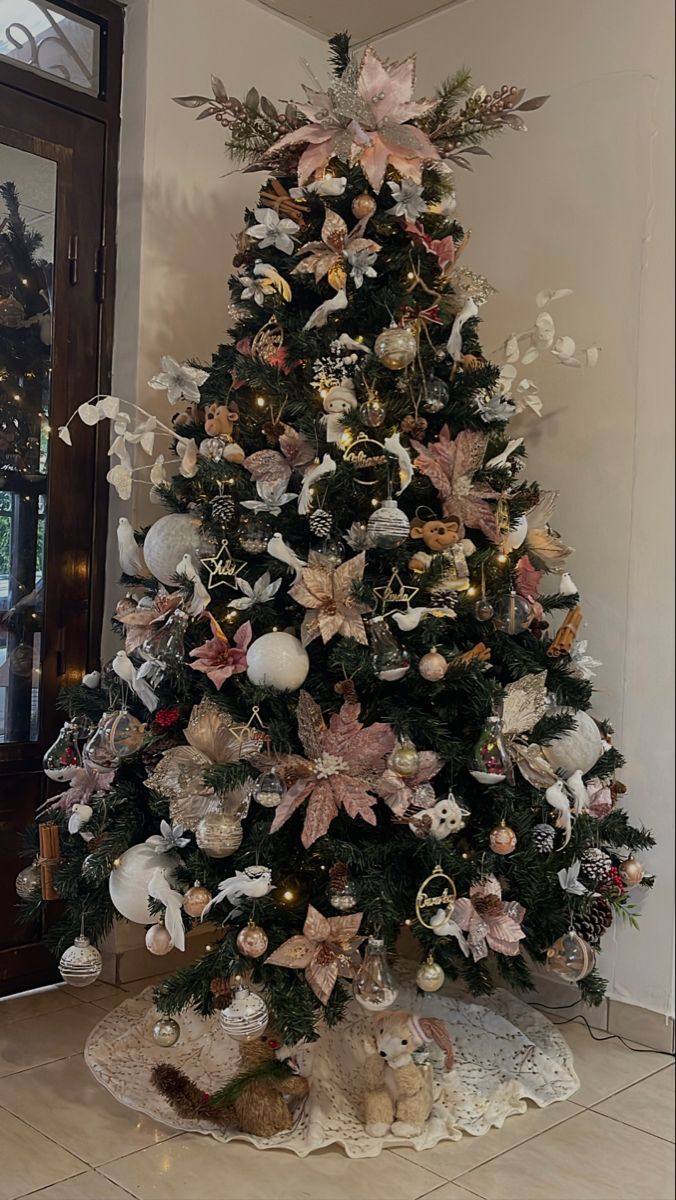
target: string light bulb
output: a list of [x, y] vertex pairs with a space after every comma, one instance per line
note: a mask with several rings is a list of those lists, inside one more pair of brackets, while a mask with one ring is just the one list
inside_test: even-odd
[[498, 563], [503, 564], [507, 563], [508, 559], [507, 555], [503, 553], [497, 554], [497, 559]]
[[255, 401], [257, 406], [260, 408], [264, 408], [266, 404], [266, 399], [262, 396], [257, 396]]

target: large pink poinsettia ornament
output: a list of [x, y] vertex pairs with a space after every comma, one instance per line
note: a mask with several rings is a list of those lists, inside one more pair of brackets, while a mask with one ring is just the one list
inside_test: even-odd
[[376, 783], [376, 791], [395, 815], [403, 815], [412, 804], [415, 808], [430, 808], [435, 799], [433, 790], [428, 782], [436, 776], [444, 764], [442, 759], [433, 751], [422, 751], [419, 755], [419, 766], [414, 775], [404, 778], [391, 767], [386, 769]]
[[322, 175], [333, 157], [352, 164], [358, 163], [375, 192], [381, 189], [388, 163], [402, 176], [420, 182], [423, 163], [439, 159], [439, 152], [425, 133], [411, 122], [428, 111], [435, 102], [424, 100], [416, 102], [413, 98], [415, 79], [415, 56], [397, 64], [381, 60], [372, 48], [368, 47], [360, 60], [350, 64], [340, 79], [323, 93], [305, 88], [308, 103], [296, 105], [310, 122], [278, 139], [267, 153], [272, 156], [285, 147], [308, 143], [298, 163], [298, 178], [301, 186]]
[[195, 670], [205, 673], [217, 689], [221, 688], [224, 682], [233, 675], [245, 671], [247, 667], [247, 650], [252, 638], [252, 629], [249, 621], [244, 624], [236, 631], [232, 645], [216, 620], [211, 615], [209, 616], [213, 637], [190, 652], [190, 656], [196, 660], [189, 665]]
[[304, 970], [307, 982], [322, 1004], [327, 1003], [339, 976], [351, 978], [355, 971], [354, 952], [363, 938], [357, 936], [363, 913], [357, 913], [339, 917], [326, 918], [309, 904], [302, 935], [292, 936], [266, 959], [266, 964]]
[[344, 703], [339, 712], [332, 715], [327, 728], [318, 704], [307, 692], [301, 691], [297, 713], [299, 736], [307, 758], [297, 755], [287, 756], [274, 763], [286, 780], [294, 780], [276, 811], [271, 830], [274, 834], [306, 800], [307, 807], [301, 840], [306, 849], [327, 832], [332, 821], [342, 808], [351, 818], [359, 816], [372, 825], [377, 824], [374, 809], [377, 803], [376, 788], [397, 739], [387, 723], [375, 723], [365, 728], [359, 721], [360, 705], [356, 703]]
[[494, 510], [487, 501], [501, 498], [489, 485], [475, 482], [475, 475], [483, 464], [488, 438], [483, 433], [462, 429], [453, 440], [448, 425], [444, 425], [437, 441], [425, 445], [413, 440], [412, 445], [417, 452], [415, 467], [430, 479], [441, 499], [444, 517], [456, 516], [461, 524], [459, 536], [463, 536], [465, 526], [480, 530], [492, 541], [497, 542], [499, 538]]
[[359, 602], [353, 595], [354, 585], [362, 580], [365, 566], [365, 556], [363, 552], [336, 566], [318, 552], [311, 551], [309, 555], [309, 565], [301, 570], [299, 579], [288, 591], [289, 595], [307, 610], [301, 626], [301, 640], [304, 647], [320, 635], [325, 645], [338, 634], [344, 637], [351, 637], [362, 644], [367, 644], [367, 636], [362, 616], [371, 606]]

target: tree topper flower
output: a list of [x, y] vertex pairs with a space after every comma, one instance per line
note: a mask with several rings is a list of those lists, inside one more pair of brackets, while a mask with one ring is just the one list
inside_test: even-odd
[[190, 656], [196, 660], [189, 665], [194, 669], [205, 673], [217, 689], [221, 688], [224, 682], [233, 675], [245, 671], [247, 667], [246, 651], [252, 639], [252, 628], [250, 622], [243, 624], [235, 633], [232, 646], [217, 621], [210, 614], [209, 617], [213, 637], [190, 652]]
[[200, 388], [208, 378], [208, 372], [188, 365], [179, 363], [170, 356], [166, 355], [161, 357], [161, 371], [152, 377], [149, 381], [149, 386], [156, 390], [166, 390], [168, 402], [172, 404], [178, 403], [181, 399], [198, 403], [200, 399]]

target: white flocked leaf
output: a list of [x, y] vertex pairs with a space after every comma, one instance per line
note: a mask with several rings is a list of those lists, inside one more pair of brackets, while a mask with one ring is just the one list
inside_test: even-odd
[[112, 419], [116, 417], [119, 411], [121, 402], [120, 398], [111, 395], [107, 395], [99, 398], [96, 403], [96, 407], [107, 418]]
[[63, 441], [67, 446], [72, 446], [72, 440], [71, 436], [70, 431], [67, 425], [59, 427], [58, 431], [58, 435], [59, 439]]
[[572, 289], [562, 288], [564, 289], [544, 289], [538, 292], [536, 296], [536, 306], [540, 309], [557, 300], [572, 295], [573, 293]]
[[87, 425], [92, 426], [98, 423], [103, 417], [103, 413], [94, 405], [89, 402], [84, 402], [78, 406], [78, 414], [83, 422]]

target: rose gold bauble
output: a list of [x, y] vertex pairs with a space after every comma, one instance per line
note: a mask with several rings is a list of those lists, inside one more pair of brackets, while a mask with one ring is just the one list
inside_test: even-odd
[[257, 958], [264, 954], [268, 946], [268, 938], [264, 930], [260, 927], [254, 924], [249, 924], [240, 931], [237, 937], [236, 942], [237, 947], [242, 954], [248, 957]]
[[205, 907], [212, 898], [211, 894], [207, 888], [200, 885], [198, 880], [185, 894], [183, 900], [183, 908], [187, 915], [196, 919], [201, 917]]
[[619, 866], [620, 874], [625, 885], [629, 887], [635, 886], [639, 884], [643, 881], [645, 874], [645, 868], [641, 862], [635, 858], [632, 853]]
[[418, 667], [420, 675], [427, 681], [434, 682], [441, 680], [446, 674], [449, 665], [441, 653], [434, 648], [420, 659]]
[[370, 217], [375, 213], [377, 206], [377, 202], [372, 196], [367, 193], [362, 193], [355, 197], [351, 206], [353, 215], [359, 220]]
[[514, 831], [503, 821], [496, 827], [492, 830], [489, 836], [489, 843], [492, 851], [497, 854], [502, 855], [508, 855], [512, 853], [516, 847], [517, 843], [517, 837]]
[[159, 956], [165, 955], [173, 949], [174, 943], [169, 933], [163, 924], [157, 924], [150, 927], [147, 931], [145, 938], [146, 948], [153, 954]]

